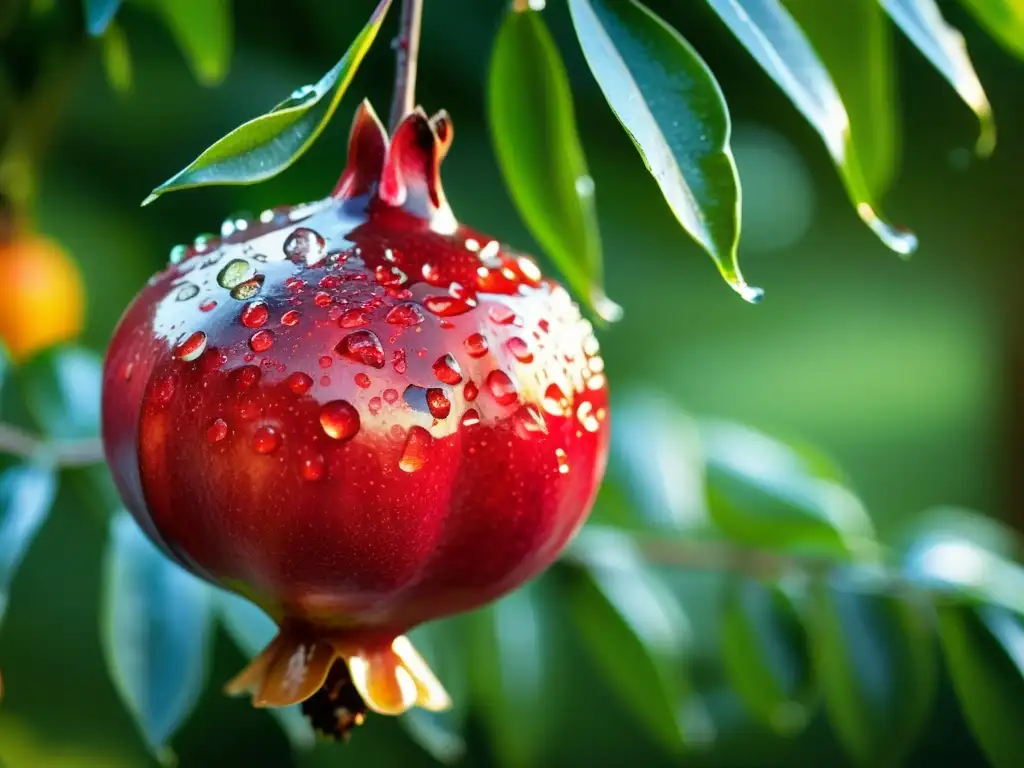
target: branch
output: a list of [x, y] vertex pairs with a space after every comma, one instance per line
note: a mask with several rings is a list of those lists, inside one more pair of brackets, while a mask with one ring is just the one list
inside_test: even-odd
[[392, 43], [396, 53], [396, 73], [393, 99], [390, 117], [390, 127], [392, 134], [403, 118], [412, 112], [415, 105], [415, 91], [423, 6], [423, 0], [402, 0], [402, 7], [399, 34]]
[[28, 459], [42, 457], [61, 467], [79, 467], [98, 463], [104, 460], [102, 441], [98, 438], [47, 441], [39, 438], [13, 425], [0, 423], [0, 453], [13, 455]]

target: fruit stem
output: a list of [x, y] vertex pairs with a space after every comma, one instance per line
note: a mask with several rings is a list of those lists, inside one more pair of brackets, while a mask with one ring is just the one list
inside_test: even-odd
[[398, 35], [391, 44], [396, 52], [396, 72], [393, 101], [390, 116], [390, 130], [393, 134], [401, 120], [412, 112], [415, 106], [415, 91], [423, 9], [423, 0], [403, 0]]
[[104, 455], [102, 443], [98, 438], [89, 438], [85, 439], [48, 441], [39, 438], [13, 425], [0, 423], [0, 454], [12, 455], [27, 459], [41, 458], [61, 467], [76, 467], [92, 465], [103, 461]]

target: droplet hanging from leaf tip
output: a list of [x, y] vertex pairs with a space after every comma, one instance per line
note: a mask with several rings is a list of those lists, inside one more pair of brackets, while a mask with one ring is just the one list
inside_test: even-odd
[[740, 278], [735, 277], [729, 280], [730, 286], [746, 301], [751, 304], [757, 304], [761, 302], [764, 296], [764, 290], [758, 287], [749, 285]]
[[864, 222], [887, 247], [903, 257], [910, 257], [918, 249], [918, 238], [911, 230], [894, 226], [883, 220], [868, 203], [862, 202], [857, 204], [857, 213]]
[[592, 293], [592, 302], [594, 310], [601, 319], [608, 323], [615, 323], [622, 319], [624, 313], [623, 308], [600, 291], [597, 290]]

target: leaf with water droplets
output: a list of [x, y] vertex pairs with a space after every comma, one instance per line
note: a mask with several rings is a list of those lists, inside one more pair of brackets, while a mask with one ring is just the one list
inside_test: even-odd
[[729, 142], [730, 120], [725, 99], [711, 71], [687, 41], [655, 14], [635, 0], [569, 0], [573, 23], [588, 64], [615, 115], [628, 132], [680, 224], [709, 253], [730, 285], [748, 301], [757, 301], [763, 292], [746, 284], [739, 269], [736, 252], [740, 232], [738, 175]]
[[938, 610], [938, 629], [947, 668], [967, 723], [977, 742], [995, 768], [1017, 768], [1024, 752], [1024, 730], [1020, 727], [1024, 720], [1024, 625], [1020, 616], [992, 606], [939, 605]]
[[976, 152], [983, 156], [989, 155], [995, 148], [996, 130], [991, 107], [968, 54], [963, 36], [955, 29], [946, 23], [934, 0], [880, 0], [891, 18], [921, 52], [954, 88], [963, 100], [976, 114], [980, 123], [980, 134], [976, 144]]
[[1024, 59], [1024, 4], [1018, 0], [962, 0], [962, 2], [996, 41], [1000, 43], [1006, 50], [1019, 58]]
[[873, 595], [859, 590], [860, 586], [841, 583], [815, 584], [808, 623], [815, 674], [823, 695], [829, 719], [840, 740], [859, 765], [899, 764], [918, 736], [933, 705], [937, 687], [936, 646], [926, 609], [906, 596]]
[[149, 6], [162, 16], [171, 33], [186, 59], [196, 79], [203, 85], [212, 86], [221, 82], [228, 71], [233, 45], [232, 0], [149, 0]]
[[376, 37], [392, 0], [382, 0], [369, 21], [338, 63], [314, 85], [299, 89], [269, 112], [242, 125], [212, 145], [186, 168], [156, 188], [142, 204], [146, 205], [167, 192], [209, 185], [235, 185], [254, 184], [277, 175], [296, 161], [316, 140], [332, 116], [358, 67]]
[[682, 753], [689, 745], [706, 743], [714, 739], [714, 727], [700, 699], [686, 685], [686, 653], [692, 642], [690, 624], [668, 587], [647, 569], [633, 543], [618, 532], [587, 527], [570, 544], [569, 561], [580, 565], [566, 569], [566, 606], [584, 645], [611, 685], [654, 737], [673, 753]]
[[87, 31], [94, 37], [99, 37], [103, 35], [116, 14], [123, 0], [84, 0], [84, 6]]
[[594, 202], [593, 185], [578, 134], [570, 85], [563, 61], [540, 12], [508, 10], [493, 47], [487, 92], [490, 130], [498, 162], [511, 195], [526, 225], [577, 294], [595, 310], [604, 311], [603, 319], [615, 319], [616, 312], [603, 293], [601, 244]]
[[33, 464], [25, 464], [6, 467], [0, 474], [0, 620], [2, 620], [8, 600], [8, 593], [14, 577], [37, 534], [49, 515], [57, 491], [57, 478], [52, 468]]
[[796, 0], [708, 0], [714, 10], [821, 137], [862, 220], [892, 249], [906, 256], [916, 248], [916, 238], [886, 222], [878, 213], [874, 198], [888, 183], [893, 163], [894, 126], [886, 32], [883, 14], [873, 1], [839, 0], [826, 4]]
[[[267, 646], [277, 633], [277, 625], [258, 606], [240, 596], [217, 589], [215, 593], [216, 606], [225, 629], [236, 645], [248, 659], [253, 658]], [[313, 749], [315, 745], [315, 734], [308, 721], [302, 713], [300, 704], [286, 707], [272, 707], [268, 709], [289, 741], [293, 748], [304, 751]]]
[[149, 747], [156, 756], [165, 762], [172, 758], [168, 746], [169, 740], [193, 710], [205, 685], [213, 616], [212, 591], [207, 585], [164, 556], [142, 532], [130, 515], [122, 511], [111, 519], [108, 549], [106, 554], [103, 593], [102, 645], [113, 682], [136, 721]]
[[61, 345], [44, 350], [21, 366], [16, 375], [29, 414], [40, 430], [49, 437], [68, 439], [93, 437], [99, 434], [102, 375], [102, 361], [93, 351], [74, 345]]

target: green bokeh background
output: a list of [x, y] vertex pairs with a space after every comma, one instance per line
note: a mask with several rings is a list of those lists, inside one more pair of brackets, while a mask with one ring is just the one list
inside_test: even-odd
[[[625, 320], [600, 333], [612, 391], [653, 388], [694, 413], [720, 415], [823, 447], [849, 474], [885, 536], [926, 507], [964, 505], [1024, 524], [1021, 500], [1011, 493], [1018, 454], [1006, 423], [1011, 394], [1023, 384], [1010, 376], [1014, 327], [1021, 322], [1019, 253], [1024, 232], [1018, 169], [1024, 166], [1024, 66], [1001, 51], [955, 6], [948, 17], [962, 29], [997, 114], [1001, 140], [994, 159], [978, 162], [969, 153], [977, 130], [969, 111], [904, 39], [896, 39], [901, 164], [885, 206], [891, 217], [916, 229], [922, 248], [908, 264], [883, 248], [856, 217], [817, 137], [708, 9], [696, 3], [664, 0], [649, 5], [676, 24], [712, 66], [730, 103], [744, 197], [743, 267], [748, 279], [768, 292], [762, 306], [747, 306], [724, 285], [708, 259], [678, 227], [586, 69], [559, 1], [548, 15], [571, 72], [583, 139], [595, 181], [607, 262], [608, 293], [625, 308]], [[331, 67], [365, 19], [373, 2], [247, 0], [235, 3], [237, 47], [228, 80], [216, 89], [197, 86], [163, 25], [128, 2], [120, 16], [136, 63], [134, 93], [120, 97], [106, 84], [97, 54], [91, 56], [41, 179], [37, 226], [71, 250], [86, 279], [89, 307], [85, 342], [102, 351], [120, 312], [147, 277], [163, 265], [172, 244], [218, 228], [226, 213], [318, 198], [330, 190], [343, 164], [349, 115], [364, 95], [386, 113], [392, 72], [388, 28], [365, 62], [333, 123], [308, 155], [285, 175], [259, 186], [178, 192], [142, 210], [138, 201], [212, 141]], [[0, 642], [7, 694], [0, 715], [0, 756], [10, 768], [150, 765], [148, 758], [104, 671], [96, 624], [103, 533], [67, 483], [57, 509], [18, 576]], [[418, 98], [428, 111], [447, 107], [456, 122], [456, 142], [443, 170], [448, 196], [459, 218], [518, 247], [536, 251], [504, 191], [488, 141], [482, 101], [487, 59], [502, 4], [494, 0], [428, 0]], [[562, 673], [549, 699], [536, 703], [551, 714], [552, 765], [676, 765], [648, 742], [573, 645], [556, 633], [551, 644]], [[175, 743], [181, 766], [291, 766], [284, 740], [267, 717], [219, 694], [218, 688], [244, 661], [224, 637], [219, 637], [210, 690]], [[779, 742], [748, 722], [698, 656], [697, 676], [722, 703], [718, 743], [687, 763], [713, 765], [822, 765], [844, 760], [823, 721], [795, 742]], [[311, 765], [431, 765], [394, 723], [375, 718], [345, 749], [325, 746], [306, 761]], [[980, 764], [946, 687], [914, 763], [941, 759]], [[714, 577], [677, 576], [701, 648], [713, 651], [712, 603], [701, 584]], [[484, 737], [473, 730], [468, 765], [493, 765]]]

